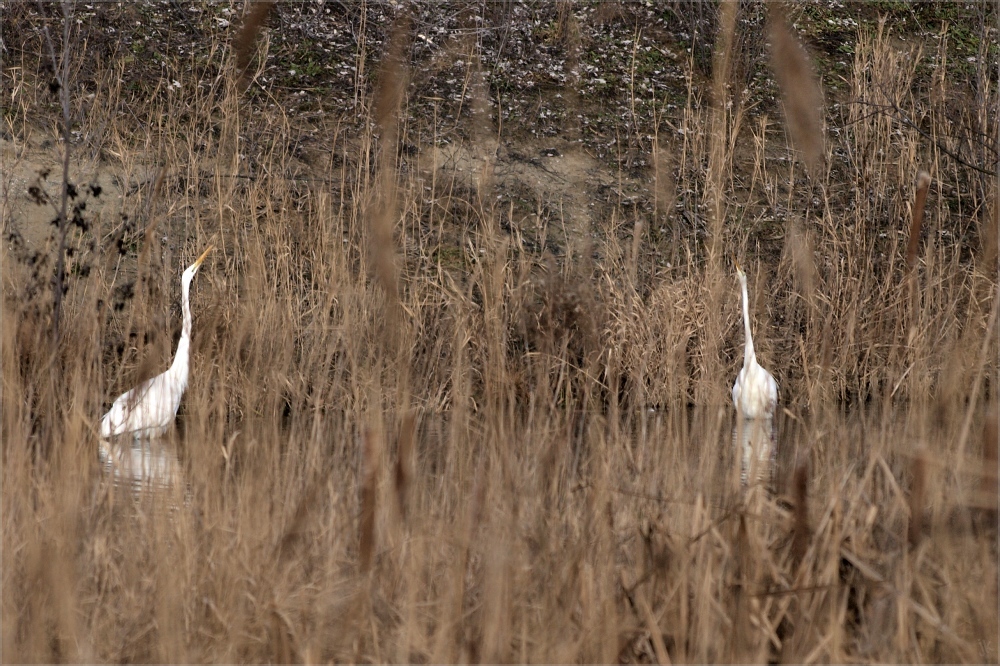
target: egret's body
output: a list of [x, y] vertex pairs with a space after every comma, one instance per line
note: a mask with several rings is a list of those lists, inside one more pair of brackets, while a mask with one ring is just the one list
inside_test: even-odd
[[776, 453], [773, 419], [777, 404], [778, 385], [772, 375], [757, 363], [751, 330], [746, 275], [737, 264], [737, 274], [741, 289], [745, 336], [744, 364], [738, 375], [732, 391], [733, 402], [737, 410], [737, 425], [733, 436], [742, 452], [741, 482], [746, 486], [753, 466], [754, 480], [768, 480]]
[[188, 381], [192, 321], [189, 302], [190, 285], [201, 264], [211, 250], [211, 245], [182, 275], [182, 305], [183, 319], [182, 332], [173, 362], [167, 371], [145, 382], [116, 398], [111, 408], [102, 418], [100, 432], [102, 439], [123, 435], [131, 435], [138, 439], [149, 439], [162, 436], [173, 422]]

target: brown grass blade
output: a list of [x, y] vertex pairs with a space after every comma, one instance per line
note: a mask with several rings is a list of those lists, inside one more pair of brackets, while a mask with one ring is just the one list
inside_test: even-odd
[[321, 479], [316, 481], [306, 491], [301, 498], [292, 519], [278, 543], [277, 556], [279, 561], [287, 558], [293, 548], [299, 543], [306, 532], [308, 519], [312, 513], [311, 509], [317, 505], [321, 489], [324, 487], [325, 476]]
[[[383, 137], [390, 133], [395, 137], [396, 131], [395, 127], [402, 98], [409, 79], [409, 73], [406, 61], [407, 47], [409, 43], [410, 25], [409, 15], [405, 13], [395, 22], [386, 54], [382, 62], [378, 77], [379, 87], [375, 99], [375, 118]], [[394, 160], [395, 152], [384, 151], [383, 158]]]
[[272, 653], [275, 658], [275, 663], [289, 664], [297, 661], [290, 639], [291, 630], [291, 625], [284, 613], [281, 612], [275, 604], [272, 604], [270, 621], [271, 619], [270, 634]]
[[800, 220], [793, 220], [789, 223], [786, 237], [795, 270], [796, 280], [801, 294], [805, 300], [811, 304], [814, 302], [814, 296], [815, 286], [818, 279], [818, 271], [816, 266], [815, 255], [812, 240]]
[[167, 164], [162, 164], [158, 170], [150, 188], [145, 204], [145, 228], [144, 241], [139, 253], [139, 266], [150, 270], [150, 249], [159, 245], [156, 241], [156, 232], [158, 227], [159, 217], [154, 218], [152, 214], [153, 206], [162, 189], [162, 186], [169, 168]]
[[997, 271], [997, 259], [1000, 248], [1000, 191], [988, 207], [984, 228], [981, 233], [982, 237], [981, 243], [982, 269], [987, 275], [995, 275]]
[[770, 26], [771, 60], [782, 94], [788, 129], [794, 145], [800, 150], [810, 175], [818, 178], [825, 156], [823, 125], [823, 98], [820, 82], [814, 71], [810, 57], [783, 17], [783, 4], [770, 4], [768, 19]]
[[912, 482], [909, 500], [909, 509], [910, 515], [908, 531], [908, 540], [911, 547], [916, 547], [920, 542], [922, 535], [926, 485], [926, 463], [923, 453], [921, 452], [916, 455], [912, 465]]
[[981, 496], [988, 507], [988, 513], [992, 514], [994, 522], [996, 519], [1000, 497], [1000, 490], [997, 485], [1000, 480], [1000, 469], [998, 469], [998, 438], [1000, 438], [1000, 412], [995, 401], [987, 414], [983, 429], [983, 459], [980, 492]]
[[909, 235], [906, 251], [906, 267], [911, 270], [915, 264], [923, 223], [925, 205], [927, 194], [931, 181], [930, 175], [925, 171], [920, 171], [917, 176], [916, 193], [912, 211]]
[[371, 427], [366, 427], [362, 435], [363, 443], [363, 470], [360, 502], [361, 506], [359, 526], [359, 559], [362, 573], [367, 573], [371, 568], [375, 539], [375, 526], [379, 462], [377, 440], [377, 435]]
[[242, 26], [233, 43], [236, 60], [236, 72], [239, 79], [245, 81], [253, 50], [258, 35], [275, 5], [274, 1], [253, 2]]
[[152, 206], [162, 190], [163, 183], [169, 169], [169, 164], [164, 163], [158, 170], [146, 202], [146, 210], [147, 236], [150, 237], [155, 231], [155, 226], [151, 218], [152, 210]]
[[407, 506], [407, 499], [413, 474], [413, 450], [416, 426], [415, 413], [409, 410], [404, 417], [401, 426], [398, 444], [394, 484], [399, 512], [400, 516], [405, 520], [408, 515]]
[[638, 261], [644, 227], [643, 223], [641, 219], [637, 219], [633, 228], [633, 235], [630, 253], [628, 259], [627, 269], [630, 281], [633, 287], [635, 287], [638, 267]]
[[636, 590], [636, 601], [641, 611], [652, 641], [656, 658], [658, 664], [665, 666], [672, 663], [664, 641], [661, 631], [651, 608], [645, 597], [640, 590]]
[[379, 83], [375, 105], [375, 119], [378, 127], [381, 150], [380, 173], [380, 201], [374, 214], [369, 217], [370, 223], [369, 253], [373, 263], [378, 284], [382, 287], [386, 297], [386, 318], [388, 334], [393, 337], [398, 333], [399, 305], [399, 273], [393, 235], [397, 211], [396, 152], [398, 134], [397, 125], [399, 110], [408, 81], [409, 73], [405, 60], [410, 31], [408, 13], [396, 21], [379, 75]]
[[808, 518], [808, 503], [807, 493], [809, 470], [807, 460], [803, 459], [796, 466], [793, 478], [794, 517], [792, 549], [792, 556], [795, 563], [801, 562], [808, 548], [810, 535], [810, 530]]

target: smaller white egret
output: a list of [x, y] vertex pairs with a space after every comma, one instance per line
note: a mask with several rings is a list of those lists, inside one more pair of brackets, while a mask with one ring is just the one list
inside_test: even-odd
[[102, 418], [100, 432], [102, 439], [128, 434], [132, 435], [137, 439], [157, 438], [165, 433], [175, 417], [188, 382], [190, 345], [192, 322], [189, 301], [190, 285], [200, 266], [214, 246], [209, 246], [199, 258], [183, 272], [181, 280], [183, 321], [182, 332], [173, 362], [167, 371], [145, 382], [116, 398], [110, 410]]
[[754, 479], [764, 480], [769, 478], [776, 451], [773, 418], [777, 403], [778, 386], [772, 375], [757, 363], [751, 331], [746, 274], [734, 260], [738, 279], [741, 287], [745, 337], [744, 363], [733, 386], [732, 397], [738, 413], [734, 439], [742, 450], [741, 482], [747, 486], [752, 464], [755, 468]]

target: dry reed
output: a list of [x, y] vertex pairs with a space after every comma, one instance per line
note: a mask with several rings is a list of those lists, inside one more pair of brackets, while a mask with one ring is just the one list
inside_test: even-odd
[[236, 59], [235, 64], [237, 77], [245, 83], [249, 73], [249, 68], [253, 55], [253, 50], [260, 32], [264, 26], [275, 5], [273, 1], [250, 2], [250, 8], [239, 31], [233, 41], [233, 49]]
[[930, 175], [924, 171], [920, 171], [917, 176], [915, 197], [911, 214], [911, 222], [906, 249], [906, 267], [911, 270], [915, 265], [918, 248], [923, 225], [924, 212], [927, 194], [931, 181]]
[[803, 160], [812, 178], [818, 178], [825, 159], [825, 151], [822, 91], [809, 56], [787, 23], [786, 16], [788, 9], [783, 3], [775, 2], [768, 5], [768, 21], [772, 53], [771, 62], [781, 89], [788, 131], [795, 146], [802, 152]]
[[[413, 28], [387, 30], [357, 10], [354, 107], [335, 116], [298, 113], [223, 78], [225, 55], [164, 61], [160, 92], [139, 102], [122, 99], [121, 68], [102, 70], [75, 155], [98, 154], [97, 169], [118, 184], [91, 230], [68, 229], [71, 275], [56, 345], [51, 336], [51, 274], [58, 245], [14, 242], [27, 209], [16, 191], [4, 198], [2, 330], [3, 658], [8, 661], [223, 662], [301, 661], [440, 662], [997, 661], [997, 578], [996, 531], [963, 529], [971, 489], [995, 506], [996, 475], [969, 473], [996, 464], [995, 426], [997, 282], [968, 213], [995, 199], [994, 183], [955, 163], [918, 132], [855, 104], [828, 109], [830, 166], [803, 192], [774, 125], [750, 118], [726, 86], [739, 20], [736, 3], [724, 3], [713, 97], [691, 71], [681, 108], [660, 114], [655, 178], [615, 170], [605, 182], [659, 190], [634, 206], [611, 194], [599, 201], [574, 255], [551, 229], [571, 225], [556, 193], [502, 178], [522, 162], [503, 151], [549, 147], [497, 121], [503, 100], [491, 62], [477, 63], [481, 44], [467, 43], [469, 100], [437, 100], [442, 116], [421, 115], [426, 41], [411, 42]], [[176, 427], [167, 437], [186, 492], [134, 496], [97, 469], [95, 423], [111, 398], [167, 363], [179, 309], [175, 284], [185, 258], [212, 239], [220, 249], [193, 289], [192, 377]], [[751, 258], [758, 351], [782, 386], [779, 437], [782, 459], [793, 461], [791, 512], [778, 496], [745, 507], [739, 500], [729, 390], [739, 366], [742, 337], [738, 294], [723, 258], [729, 249]], [[952, 81], [934, 77], [925, 96], [906, 55], [886, 31], [861, 33], [844, 95], [875, 100], [894, 93], [934, 131], [945, 131]], [[908, 189], [922, 164], [934, 175], [936, 197], [927, 206], [918, 300], [906, 299]], [[13, 142], [36, 160], [44, 156], [31, 121], [40, 108], [27, 85], [15, 87]], [[565, 40], [578, 60], [591, 52], [588, 14], [563, 3]], [[481, 142], [498, 149], [477, 180], [442, 160], [444, 146], [476, 154]], [[643, 92], [634, 82], [634, 116], [612, 128], [637, 151], [650, 146], [638, 125]], [[379, 42], [387, 53], [374, 88], [367, 63]], [[82, 183], [90, 167], [75, 157], [69, 174]], [[629, 67], [637, 72], [644, 52], [633, 47]], [[259, 5], [244, 24], [264, 25]], [[140, 122], [121, 122], [125, 102]], [[589, 178], [608, 167], [584, 161]], [[144, 218], [145, 196], [161, 191]], [[495, 19], [465, 16], [470, 27]]]
[[913, 461], [911, 471], [911, 484], [909, 498], [909, 517], [907, 537], [910, 547], [917, 547], [922, 537], [924, 519], [926, 486], [927, 464], [925, 457], [922, 453], [918, 453]]
[[810, 535], [808, 497], [808, 483], [809, 479], [808, 460], [802, 459], [795, 467], [792, 485], [794, 508], [794, 523], [792, 532], [793, 536], [791, 551], [793, 561], [797, 563], [802, 561], [807, 549]]

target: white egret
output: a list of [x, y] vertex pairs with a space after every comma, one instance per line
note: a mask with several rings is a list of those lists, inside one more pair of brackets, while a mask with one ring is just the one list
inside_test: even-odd
[[100, 432], [102, 439], [129, 434], [138, 439], [148, 439], [158, 437], [165, 433], [175, 417], [188, 382], [190, 346], [192, 323], [189, 301], [190, 285], [200, 266], [214, 246], [209, 246], [201, 256], [183, 272], [181, 280], [183, 321], [182, 332], [173, 362], [167, 371], [145, 382], [116, 398], [110, 410], [102, 418]]
[[746, 274], [736, 262], [736, 269], [741, 288], [745, 336], [744, 362], [732, 390], [732, 398], [737, 411], [737, 424], [734, 434], [734, 440], [742, 450], [741, 480], [744, 486], [748, 483], [752, 467], [754, 480], [768, 480], [776, 453], [776, 447], [773, 418], [777, 403], [778, 385], [772, 375], [757, 363], [751, 331]]

